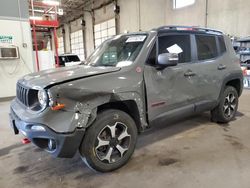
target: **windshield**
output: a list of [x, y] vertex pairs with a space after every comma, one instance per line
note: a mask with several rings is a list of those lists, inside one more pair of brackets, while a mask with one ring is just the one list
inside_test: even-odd
[[147, 36], [146, 34], [134, 34], [132, 35], [119, 35], [113, 38], [106, 41], [99, 46], [86, 61], [87, 64], [93, 66], [115, 66], [119, 67], [131, 65], [138, 55], [142, 48]]

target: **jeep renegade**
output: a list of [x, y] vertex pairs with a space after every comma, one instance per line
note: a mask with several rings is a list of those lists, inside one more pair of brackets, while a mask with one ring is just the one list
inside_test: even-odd
[[15, 134], [20, 132], [34, 144], [56, 157], [73, 157], [78, 150], [88, 166], [98, 171], [105, 172], [114, 170], [126, 164], [134, 151], [137, 139], [137, 135], [150, 126], [154, 122], [167, 122], [171, 119], [178, 119], [206, 111], [211, 111], [211, 120], [215, 122], [226, 123], [234, 118], [238, 107], [238, 99], [242, 92], [242, 71], [230, 40], [226, 35], [219, 31], [205, 28], [177, 26], [165, 26], [145, 32], [117, 35], [101, 44], [86, 61], [84, 65], [65, 67], [33, 73], [25, 76], [17, 82], [16, 97], [11, 104], [10, 118]]

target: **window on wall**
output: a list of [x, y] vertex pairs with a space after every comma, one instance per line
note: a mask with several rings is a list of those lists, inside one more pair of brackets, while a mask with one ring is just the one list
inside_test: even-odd
[[102, 42], [111, 37], [117, 34], [116, 33], [115, 19], [111, 19], [109, 20], [95, 25], [94, 28], [95, 47], [98, 47]]
[[58, 37], [57, 41], [58, 39], [58, 54], [61, 55], [59, 54], [64, 54], [64, 42], [63, 37]]
[[173, 8], [176, 9], [185, 7], [191, 5], [195, 3], [195, 0], [173, 0]]
[[74, 54], [78, 55], [81, 60], [84, 60], [85, 59], [84, 52], [83, 34], [82, 30], [78, 30], [80, 31], [73, 32], [70, 34], [71, 44], [71, 52]]

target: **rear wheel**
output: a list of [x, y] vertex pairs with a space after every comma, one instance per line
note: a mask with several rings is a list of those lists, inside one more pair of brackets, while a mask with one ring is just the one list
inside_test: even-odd
[[217, 107], [211, 111], [212, 119], [213, 121], [221, 123], [226, 123], [230, 121], [235, 117], [238, 107], [238, 94], [235, 88], [231, 86], [227, 86], [223, 93], [221, 100]]
[[114, 170], [126, 164], [129, 159], [133, 153], [136, 144], [137, 136], [137, 129], [135, 123], [131, 117], [123, 111], [117, 110], [107, 110], [98, 114], [96, 121], [88, 128], [86, 132], [85, 137], [80, 148], [80, 153], [83, 157], [83, 161], [90, 167], [95, 170], [103, 172], [106, 172]]

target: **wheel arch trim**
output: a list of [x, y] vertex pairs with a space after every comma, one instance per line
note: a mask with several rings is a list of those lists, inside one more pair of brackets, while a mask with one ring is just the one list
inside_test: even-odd
[[242, 95], [243, 85], [243, 76], [242, 71], [238, 71], [231, 73], [225, 76], [222, 83], [221, 90], [219, 95], [218, 102], [219, 102], [222, 96], [225, 89], [229, 82], [231, 82], [235, 80], [239, 80], [240, 84], [238, 93], [240, 97], [241, 93]]

